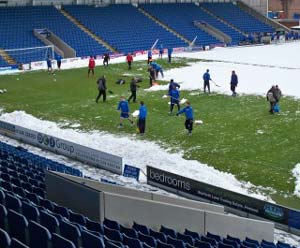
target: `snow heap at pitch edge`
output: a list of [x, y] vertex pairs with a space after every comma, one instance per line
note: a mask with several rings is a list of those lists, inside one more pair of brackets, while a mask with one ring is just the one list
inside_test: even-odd
[[299, 198], [300, 196], [300, 164], [297, 164], [293, 170], [292, 171], [293, 175], [296, 179], [295, 182], [295, 186], [294, 195], [298, 196]]
[[[219, 171], [209, 166], [194, 160], [184, 160], [181, 153], [170, 153], [153, 142], [133, 139], [129, 137], [122, 137], [95, 130], [88, 132], [84, 132], [79, 130], [69, 129], [61, 129], [57, 123], [48, 121], [41, 120], [22, 111], [15, 111], [11, 113], [2, 113], [0, 120], [6, 121], [12, 123], [23, 123], [24, 127], [48, 134], [57, 137], [109, 153], [115, 154], [124, 158], [124, 163], [133, 165], [140, 168], [144, 171], [146, 170], [146, 165], [152, 166], [190, 178], [243, 194], [266, 200], [271, 200], [261, 194], [249, 193], [248, 189], [254, 186], [250, 182], [245, 183], [238, 181], [235, 176], [229, 173]], [[141, 177], [141, 184], [146, 182], [145, 176]]]

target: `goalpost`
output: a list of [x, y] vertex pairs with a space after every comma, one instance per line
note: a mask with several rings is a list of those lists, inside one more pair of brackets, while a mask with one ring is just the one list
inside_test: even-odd
[[31, 62], [44, 61], [46, 60], [49, 55], [51, 59], [54, 59], [55, 54], [54, 53], [54, 47], [53, 45], [51, 46], [29, 47], [27, 48], [7, 49], [3, 50], [13, 59], [18, 63], [26, 64]]

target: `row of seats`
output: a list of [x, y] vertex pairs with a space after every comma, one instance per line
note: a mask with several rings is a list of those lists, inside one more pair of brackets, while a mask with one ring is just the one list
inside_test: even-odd
[[242, 9], [237, 5], [232, 3], [202, 3], [200, 6], [206, 9], [227, 22], [231, 24], [243, 32], [247, 33], [258, 32], [271, 32], [276, 31], [271, 26], [267, 24], [262, 22]]
[[139, 6], [150, 14], [154, 16], [168, 26], [186, 38], [191, 41], [197, 36], [196, 45], [202, 46], [220, 43], [222, 42], [212, 36], [201, 29], [198, 28], [193, 25], [193, 21], [201, 19], [201, 12], [200, 8], [193, 4], [143, 4]]
[[106, 7], [96, 8], [94, 6], [74, 5], [64, 6], [65, 10], [93, 32], [121, 52], [126, 53], [142, 50], [149, 50], [157, 38], [159, 39], [158, 46], [162, 45], [166, 48], [171, 47], [183, 47], [188, 45], [180, 39], [157, 24], [140, 12], [138, 9], [131, 5], [127, 4], [123, 4], [119, 5], [115, 4]]
[[[14, 190], [18, 186], [13, 185], [12, 189], [4, 187], [0, 184], [0, 229], [0, 247], [9, 247], [14, 248], [15, 243], [19, 240], [20, 247], [43, 248], [54, 248], [58, 247], [71, 248], [100, 248], [104, 247], [115, 248], [150, 248], [194, 248], [192, 247], [204, 248], [292, 248], [288, 245], [280, 242], [275, 244], [265, 241], [260, 242], [247, 238], [243, 242], [237, 238], [228, 236], [224, 238], [214, 234], [208, 233], [205, 235], [201, 235], [195, 232], [187, 230], [182, 234], [170, 228], [163, 226], [157, 231], [140, 224], [134, 222], [131, 227], [126, 227], [115, 221], [107, 219], [102, 223], [93, 221], [81, 214], [75, 212], [63, 206], [61, 206], [39, 195], [22, 188], [22, 183], [20, 189], [24, 190], [24, 194]], [[33, 187], [44, 182], [44, 172], [42, 167], [36, 166], [35, 156], [40, 157], [36, 155], [31, 154], [31, 160], [26, 155], [28, 152], [22, 149], [17, 149], [4, 143], [0, 142], [0, 157], [1, 179], [6, 181], [14, 182], [13, 178], [19, 177], [19, 179], [28, 177], [27, 183]], [[26, 172], [25, 168], [31, 170]]]
[[[85, 56], [101, 54], [109, 51], [105, 47], [92, 38], [64, 16], [62, 13], [53, 6], [28, 6], [24, 7], [14, 7], [0, 8], [0, 19], [1, 23], [0, 30], [1, 35], [0, 38], [0, 47], [7, 49], [11, 49], [31, 47], [39, 47], [45, 45], [33, 35], [33, 30], [46, 28], [50, 30], [62, 39], [66, 43], [76, 50], [78, 56]], [[27, 63], [33, 61], [39, 61], [46, 58], [45, 51], [36, 51], [30, 52], [26, 51], [12, 54], [13, 58], [19, 63]], [[87, 47], [81, 47], [81, 44], [85, 44]]]

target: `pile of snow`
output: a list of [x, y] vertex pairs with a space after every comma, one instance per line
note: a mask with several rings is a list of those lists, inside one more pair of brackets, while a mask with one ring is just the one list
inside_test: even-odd
[[300, 196], [300, 164], [297, 164], [293, 170], [292, 171], [293, 175], [296, 179], [295, 182], [295, 186], [294, 195], [298, 196], [299, 198]]
[[[153, 142], [127, 137], [122, 137], [95, 130], [87, 132], [71, 129], [63, 129], [57, 124], [53, 122], [40, 120], [22, 111], [16, 111], [11, 113], [3, 113], [0, 117], [1, 120], [13, 123], [21, 123], [26, 128], [32, 129], [41, 132], [86, 146], [97, 149], [120, 156], [124, 158], [124, 163], [133, 165], [139, 167], [142, 171], [146, 171], [146, 165], [148, 165], [187, 177], [223, 188], [264, 200], [269, 200], [266, 196], [256, 193], [250, 193], [248, 189], [256, 187], [248, 182], [241, 182], [236, 179], [235, 176], [229, 173], [219, 171], [210, 166], [201, 163], [195, 160], [185, 160], [180, 153], [170, 153], [158, 145]], [[141, 180], [142, 184], [146, 182], [146, 177], [142, 175]], [[85, 168], [82, 168], [82, 169], [85, 174]]]

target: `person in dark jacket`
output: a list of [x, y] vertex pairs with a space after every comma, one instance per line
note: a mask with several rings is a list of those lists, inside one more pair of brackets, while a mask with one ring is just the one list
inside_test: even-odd
[[56, 57], [57, 65], [58, 70], [62, 69], [61, 68], [62, 56], [58, 54]]
[[204, 87], [204, 93], [206, 93], [206, 88], [208, 89], [208, 93], [210, 93], [210, 83], [211, 79], [209, 71], [209, 70], [208, 68], [204, 74], [203, 73]]
[[174, 87], [178, 89], [180, 89], [180, 85], [177, 83], [173, 81], [175, 80], [171, 79], [169, 84], [168, 95], [170, 95], [171, 91]]
[[186, 117], [185, 126], [185, 127], [188, 131], [188, 135], [190, 135], [192, 134], [193, 126], [194, 117], [193, 114], [193, 108], [191, 106], [190, 102], [188, 101], [185, 103], [186, 107], [181, 110], [177, 112], [176, 116], [180, 115], [180, 114], [184, 113]]
[[148, 52], [148, 56], [147, 63], [149, 66], [149, 64], [152, 60], [152, 50], [150, 50]]
[[178, 111], [180, 111], [180, 93], [178, 89], [177, 90], [175, 86], [174, 85], [172, 89], [169, 94], [169, 95], [171, 99], [170, 100], [170, 113], [169, 113], [171, 116], [173, 111], [174, 105], [177, 105]]
[[134, 103], [136, 102], [136, 95], [137, 87], [139, 87], [137, 78], [132, 78], [130, 85], [130, 88], [131, 94], [128, 100], [128, 104], [132, 98]]
[[267, 93], [267, 102], [268, 100], [270, 104], [270, 108], [269, 112], [272, 114], [274, 114], [274, 107], [276, 103], [275, 93], [276, 89], [274, 85], [269, 90]]
[[103, 57], [103, 65], [108, 67], [108, 63], [110, 59], [110, 57], [109, 53], [105, 53]]
[[279, 102], [282, 95], [282, 93], [278, 85], [276, 85], [275, 88], [274, 94], [276, 102], [277, 104]]
[[173, 50], [173, 48], [168, 48], [168, 63], [171, 63], [172, 56]]
[[98, 90], [99, 91], [98, 95], [96, 99], [96, 102], [97, 104], [100, 98], [102, 94], [103, 96], [103, 102], [107, 101], [106, 100], [106, 89], [107, 91], [106, 83], [106, 79], [104, 75], [102, 77], [97, 80]]
[[147, 110], [147, 109], [143, 101], [140, 102], [139, 112], [138, 125], [139, 133], [142, 135], [144, 135], [145, 131], [146, 124]]
[[230, 84], [231, 86], [232, 96], [236, 96], [237, 94], [235, 90], [238, 84], [238, 77], [236, 73], [234, 72], [236, 71], [232, 71], [231, 80]]
[[156, 78], [155, 75], [156, 77], [155, 73], [156, 74], [154, 69], [153, 69], [150, 65], [148, 69], [149, 75], [149, 83], [151, 88], [153, 84], [153, 80], [154, 82]]
[[52, 62], [50, 55], [49, 54], [46, 60], [47, 65], [47, 69], [48, 73], [53, 73]]

